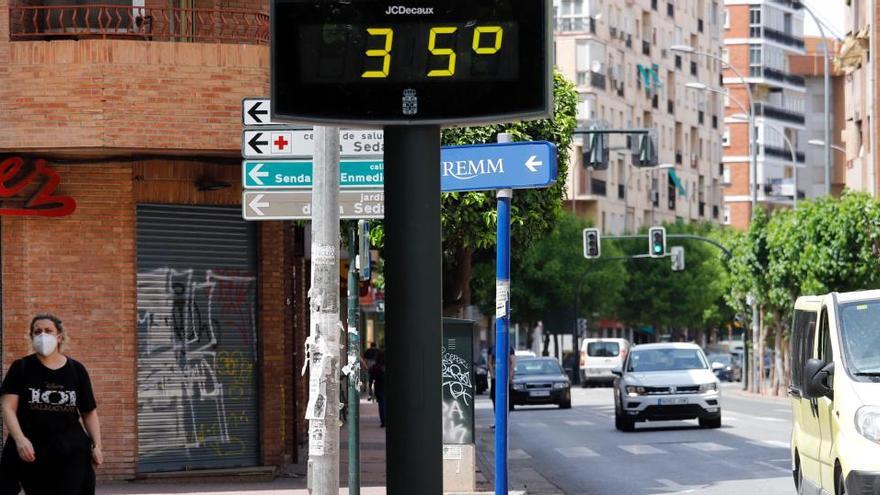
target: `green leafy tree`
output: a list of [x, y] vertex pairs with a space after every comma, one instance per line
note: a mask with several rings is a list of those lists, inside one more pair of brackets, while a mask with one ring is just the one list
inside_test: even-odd
[[[545, 140], [557, 145], [558, 180], [547, 189], [517, 190], [513, 196], [511, 211], [511, 248], [514, 255], [527, 249], [531, 243], [545, 235], [553, 229], [560, 215], [569, 163], [569, 150], [576, 125], [577, 105], [577, 94], [572, 84], [557, 71], [554, 75], [554, 116], [549, 119], [485, 126], [444, 129], [441, 143], [448, 145], [495, 143], [499, 133], [511, 133], [515, 141]], [[470, 283], [474, 256], [478, 259], [488, 258], [496, 243], [497, 200], [494, 192], [462, 192], [444, 194], [442, 200], [444, 305], [449, 313], [454, 313], [456, 309], [471, 304]], [[377, 224], [371, 231], [373, 245], [381, 247], [384, 241], [384, 232], [381, 224]]]

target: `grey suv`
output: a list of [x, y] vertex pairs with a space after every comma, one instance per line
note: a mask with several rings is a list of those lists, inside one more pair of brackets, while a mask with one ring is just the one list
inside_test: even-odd
[[615, 407], [615, 427], [622, 431], [633, 431], [637, 422], [698, 419], [702, 428], [719, 428], [721, 424], [721, 413], [719, 380], [714, 374], [701, 348], [695, 344], [672, 343], [637, 345], [631, 351], [622, 368], [615, 368], [614, 373], [617, 377], [614, 385]]

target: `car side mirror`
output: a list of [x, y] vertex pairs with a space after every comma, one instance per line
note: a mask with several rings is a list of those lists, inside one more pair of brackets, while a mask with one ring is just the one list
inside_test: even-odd
[[832, 393], [832, 380], [834, 373], [834, 363], [827, 364], [823, 361], [818, 359], [809, 359], [804, 368], [805, 390], [804, 396], [808, 399], [817, 399], [823, 397], [830, 397]]
[[621, 367], [616, 367], [611, 370], [612, 374], [613, 374], [617, 376], [622, 377], [623, 373], [623, 371]]

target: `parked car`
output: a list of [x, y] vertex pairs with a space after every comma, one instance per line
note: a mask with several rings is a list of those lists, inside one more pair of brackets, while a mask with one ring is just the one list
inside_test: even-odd
[[816, 493], [856, 495], [874, 495], [880, 492], [880, 322], [880, 291], [874, 290], [801, 297], [796, 300], [791, 335], [791, 371], [789, 392], [793, 413], [791, 448], [793, 475], [797, 493]]
[[605, 339], [595, 338], [589, 338], [582, 341], [580, 355], [580, 370], [581, 386], [586, 387], [597, 383], [612, 384], [615, 378], [611, 370], [622, 366], [630, 345], [627, 340], [612, 338]]
[[721, 424], [721, 412], [719, 379], [713, 373], [701, 348], [695, 344], [677, 343], [662, 343], [636, 346], [632, 349], [622, 368], [615, 368], [614, 373], [617, 377], [614, 386], [615, 410], [615, 427], [622, 431], [633, 431], [636, 422], [698, 419], [702, 428], [719, 428]]
[[517, 358], [532, 358], [537, 357], [535, 353], [533, 351], [529, 350], [515, 350], [513, 355]]
[[707, 358], [713, 371], [719, 380], [731, 382], [742, 380], [742, 370], [740, 364], [739, 365], [732, 354], [709, 354]]
[[547, 357], [536, 357], [516, 362], [512, 382], [512, 392], [510, 400], [511, 410], [517, 405], [556, 404], [563, 409], [571, 408], [570, 382], [556, 359]]

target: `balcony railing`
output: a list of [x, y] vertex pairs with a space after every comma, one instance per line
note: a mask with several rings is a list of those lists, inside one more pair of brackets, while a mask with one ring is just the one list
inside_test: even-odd
[[[787, 161], [790, 161], [792, 156], [790, 150], [787, 148], [780, 148], [766, 145], [762, 147], [763, 153], [766, 157], [771, 157]], [[805, 163], [805, 152], [796, 152], [795, 155], [798, 163]]]
[[805, 87], [805, 78], [801, 76], [789, 74], [769, 67], [755, 66], [750, 67], [750, 77], [762, 77], [768, 79], [777, 81], [782, 83], [786, 83], [798, 87]]
[[763, 27], [763, 37], [785, 45], [801, 49], [805, 48], [804, 40], [791, 35], [768, 27]]
[[770, 104], [765, 102], [755, 102], [755, 112], [757, 115], [775, 119], [800, 125], [805, 125], [805, 115], [790, 111]]
[[93, 5], [40, 6], [14, 5], [10, 7], [10, 37], [12, 41], [63, 39], [132, 39], [152, 41], [173, 41], [219, 43], [268, 44], [269, 36], [269, 14], [261, 10], [136, 7], [121, 5], [91, 4]]

